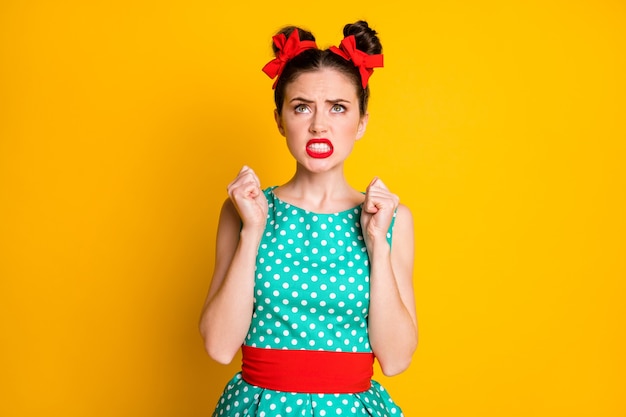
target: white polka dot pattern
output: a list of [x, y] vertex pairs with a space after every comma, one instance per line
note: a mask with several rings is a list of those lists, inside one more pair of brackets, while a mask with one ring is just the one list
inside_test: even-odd
[[276, 198], [271, 190], [267, 193], [269, 209], [266, 230], [258, 252], [253, 316], [250, 330], [245, 343], [252, 347], [363, 352], [371, 352], [367, 331], [367, 319], [369, 302], [369, 259], [359, 224], [360, 206], [335, 214], [316, 214], [291, 205]]
[[228, 383], [212, 417], [242, 417], [246, 416], [269, 417], [280, 417], [323, 416], [327, 417], [346, 416], [381, 417], [403, 417], [402, 411], [393, 401], [386, 390], [377, 382], [373, 381], [370, 389], [361, 393], [349, 394], [313, 394], [291, 393], [269, 390], [247, 384], [238, 372]]
[[[244, 344], [258, 348], [319, 350], [351, 352], [371, 352], [367, 330], [367, 320], [369, 304], [369, 261], [359, 222], [361, 206], [337, 213], [329, 214], [313, 213], [286, 203], [277, 198], [270, 187], [264, 191], [269, 208], [265, 233], [259, 247], [257, 258], [253, 318]], [[290, 416], [374, 416], [379, 417], [402, 416], [402, 412], [382, 386], [373, 380], [369, 391], [351, 394], [322, 394], [284, 393], [250, 385], [238, 373], [227, 385], [212, 417], [233, 416], [285, 417]], [[391, 240], [391, 227], [387, 238]]]

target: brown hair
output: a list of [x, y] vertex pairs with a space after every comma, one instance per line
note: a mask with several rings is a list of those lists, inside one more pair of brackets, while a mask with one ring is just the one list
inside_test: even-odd
[[[328, 49], [308, 49], [297, 55], [286, 64], [276, 84], [274, 96], [277, 112], [281, 114], [283, 105], [286, 86], [292, 82], [302, 73], [315, 71], [325, 68], [335, 69], [349, 78], [355, 87], [359, 101], [359, 109], [361, 116], [366, 113], [370, 93], [369, 86], [362, 87], [361, 75], [353, 63], [332, 52]], [[382, 46], [376, 32], [370, 27], [366, 21], [361, 20], [354, 23], [345, 25], [343, 31], [344, 38], [354, 34], [357, 49], [370, 55], [382, 53]], [[295, 26], [287, 26], [277, 33], [283, 33], [287, 38], [296, 29], [301, 41], [308, 40], [315, 41], [315, 36], [310, 32]], [[278, 53], [277, 47], [273, 45], [274, 54]]]

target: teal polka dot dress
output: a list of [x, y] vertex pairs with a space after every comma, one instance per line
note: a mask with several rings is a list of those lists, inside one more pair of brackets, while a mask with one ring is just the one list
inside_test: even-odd
[[[244, 344], [256, 348], [350, 352], [370, 352], [367, 323], [369, 304], [369, 261], [359, 222], [361, 210], [360, 206], [337, 213], [327, 214], [314, 213], [278, 200], [271, 187], [264, 190], [269, 209], [265, 231], [257, 254], [254, 305], [251, 325]], [[270, 417], [321, 416], [403, 416], [402, 412], [380, 384], [372, 380], [369, 389], [363, 392], [344, 394], [282, 392], [251, 385], [243, 379], [240, 371], [228, 382], [212, 417], [242, 417], [247, 416]]]

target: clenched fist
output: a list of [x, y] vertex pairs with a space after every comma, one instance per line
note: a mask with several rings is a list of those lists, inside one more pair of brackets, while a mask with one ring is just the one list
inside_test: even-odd
[[243, 228], [250, 228], [263, 230], [265, 226], [268, 212], [268, 205], [267, 200], [260, 187], [260, 182], [257, 176], [252, 169], [247, 166], [243, 166], [235, 179], [227, 187], [228, 194], [238, 212], [243, 224]]
[[399, 200], [398, 196], [390, 192], [384, 183], [379, 178], [375, 177], [367, 187], [365, 198], [363, 205], [360, 222], [366, 245], [369, 249], [374, 242], [386, 242], [387, 234], [395, 212], [399, 204]]

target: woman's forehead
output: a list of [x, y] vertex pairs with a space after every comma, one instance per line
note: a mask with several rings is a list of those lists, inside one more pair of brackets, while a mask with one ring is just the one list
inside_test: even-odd
[[345, 99], [349, 97], [353, 99], [357, 97], [356, 89], [351, 79], [341, 72], [330, 68], [319, 69], [319, 70], [303, 72], [299, 75], [290, 83], [285, 87], [285, 94], [286, 98], [302, 95], [321, 96], [325, 96]]

